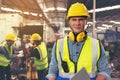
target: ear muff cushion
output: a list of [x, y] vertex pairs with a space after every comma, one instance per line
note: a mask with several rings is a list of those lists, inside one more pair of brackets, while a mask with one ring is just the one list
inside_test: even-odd
[[85, 32], [82, 32], [78, 34], [76, 38], [76, 41], [79, 42], [83, 40], [85, 36]]
[[72, 41], [76, 40], [75, 39], [73, 32], [70, 32], [69, 35], [69, 39]]

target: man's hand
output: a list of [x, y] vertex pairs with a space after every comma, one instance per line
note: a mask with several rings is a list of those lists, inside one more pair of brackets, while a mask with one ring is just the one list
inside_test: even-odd
[[20, 52], [19, 50], [19, 55], [18, 53], [17, 57], [23, 57], [24, 55], [22, 49]]
[[96, 80], [106, 80], [106, 77], [100, 74], [98, 76], [97, 74]]
[[55, 80], [55, 78], [50, 78], [47, 80]]

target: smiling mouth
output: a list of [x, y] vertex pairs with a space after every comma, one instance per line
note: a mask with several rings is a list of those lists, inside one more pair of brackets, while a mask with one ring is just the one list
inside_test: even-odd
[[74, 29], [81, 29], [81, 27], [77, 27]]

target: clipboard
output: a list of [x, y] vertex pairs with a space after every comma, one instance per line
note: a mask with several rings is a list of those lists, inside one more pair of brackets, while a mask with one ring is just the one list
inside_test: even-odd
[[90, 80], [90, 78], [86, 70], [84, 69], [86, 68], [82, 68], [81, 70], [74, 75], [71, 79], [72, 80]]

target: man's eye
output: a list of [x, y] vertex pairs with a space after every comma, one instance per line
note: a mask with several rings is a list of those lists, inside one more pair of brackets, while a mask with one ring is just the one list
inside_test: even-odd
[[79, 21], [82, 21], [86, 19], [84, 19], [79, 19]]
[[71, 19], [74, 21], [76, 21], [76, 19]]

